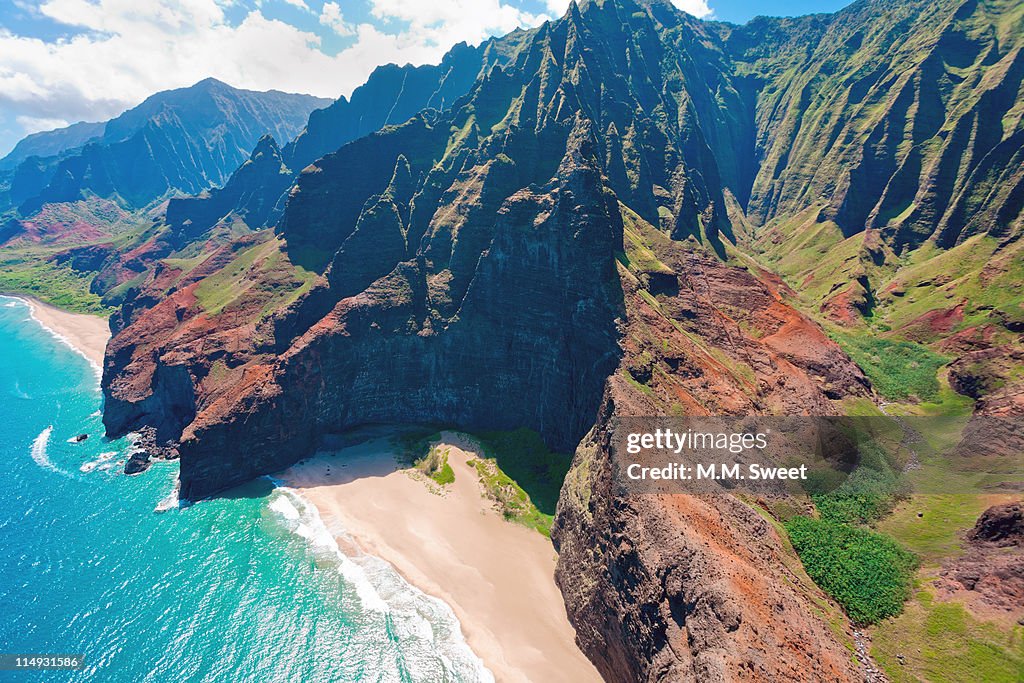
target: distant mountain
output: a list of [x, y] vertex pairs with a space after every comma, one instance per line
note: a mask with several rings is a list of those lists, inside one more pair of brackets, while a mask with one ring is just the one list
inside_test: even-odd
[[0, 171], [11, 170], [30, 157], [54, 157], [79, 147], [103, 135], [105, 124], [101, 123], [79, 122], [59, 129], [30, 134], [19, 142], [10, 153], [0, 160]]
[[223, 184], [237, 167], [244, 162], [259, 139], [267, 133], [283, 141], [292, 139], [304, 126], [311, 111], [330, 102], [321, 98], [272, 91], [260, 92], [237, 89], [211, 78], [190, 87], [157, 93], [139, 105], [105, 124], [103, 134], [64, 158], [28, 159], [15, 168], [9, 188], [10, 202], [24, 215], [35, 213], [44, 203], [67, 202], [90, 196], [113, 199], [129, 208], [140, 208], [175, 194], [192, 194]]
[[264, 225], [272, 216], [280, 213], [283, 202], [282, 196], [294, 180], [294, 174], [286, 165], [280, 148], [272, 136], [268, 135], [261, 138], [249, 159], [236, 170], [222, 188], [216, 188], [199, 196], [171, 199], [166, 214], [167, 222], [172, 228], [172, 237], [176, 245], [181, 246], [205, 233], [213, 225], [231, 215], [254, 227]]
[[[212, 190], [208, 195], [170, 200], [167, 213], [168, 223], [182, 239], [201, 234], [230, 214], [243, 218], [250, 227], [257, 228], [277, 221], [285, 204], [284, 193], [301, 170], [323, 155], [334, 151], [346, 143], [387, 126], [402, 123], [423, 109], [445, 110], [467, 92], [478, 76], [493, 66], [506, 64], [510, 55], [532, 32], [519, 30], [501, 38], [489, 39], [476, 48], [460, 43], [453, 47], [437, 65], [411, 66], [384, 65], [376, 68], [365, 83], [354, 90], [350, 98], [342, 97], [329, 106], [311, 113], [308, 124], [298, 136], [284, 145], [280, 152], [281, 160], [291, 177], [286, 183], [271, 158], [254, 154], [252, 163], [262, 162], [274, 166], [259, 174], [249, 169], [242, 175], [231, 178], [223, 188]], [[260, 208], [252, 207], [254, 201]]]

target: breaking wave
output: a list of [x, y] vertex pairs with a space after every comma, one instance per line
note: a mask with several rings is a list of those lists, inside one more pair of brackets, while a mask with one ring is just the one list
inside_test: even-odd
[[362, 618], [367, 625], [375, 624], [390, 637], [395, 636], [402, 651], [394, 653], [394, 662], [383, 656], [377, 663], [381, 678], [386, 679], [403, 670], [413, 680], [451, 680], [493, 683], [495, 677], [466, 643], [457, 617], [446, 603], [424, 593], [407, 582], [390, 564], [379, 558], [355, 551], [343, 552], [336, 539], [347, 537], [343, 529], [328, 529], [316, 507], [291, 488], [277, 486], [266, 509], [276, 521], [305, 542], [319, 566], [332, 567], [339, 575], [344, 589], [355, 595]]

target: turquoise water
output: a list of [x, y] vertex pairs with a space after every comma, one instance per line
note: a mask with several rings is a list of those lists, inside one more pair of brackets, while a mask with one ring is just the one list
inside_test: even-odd
[[[343, 557], [314, 511], [290, 491], [274, 488], [269, 481], [255, 482], [224, 498], [160, 512], [172, 500], [177, 464], [158, 463], [142, 476], [127, 477], [120, 470], [132, 444], [102, 439], [97, 372], [85, 360], [31, 319], [26, 303], [0, 297], [0, 454], [4, 492], [0, 502], [0, 652], [85, 653], [86, 668], [79, 672], [0, 672], [1, 681], [471, 681], [492, 679], [465, 644], [450, 608], [410, 587], [386, 563], [369, 556]], [[67, 440], [83, 431], [91, 437], [77, 445]]]

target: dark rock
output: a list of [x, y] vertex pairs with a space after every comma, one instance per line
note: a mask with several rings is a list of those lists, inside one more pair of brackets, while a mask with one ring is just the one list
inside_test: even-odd
[[147, 470], [151, 465], [151, 459], [149, 453], [145, 451], [135, 451], [128, 459], [125, 464], [124, 469], [125, 474], [130, 475], [134, 475], [139, 474]]
[[968, 535], [971, 540], [992, 543], [1002, 547], [1024, 545], [1024, 503], [1020, 502], [991, 506], [980, 516], [975, 525]]

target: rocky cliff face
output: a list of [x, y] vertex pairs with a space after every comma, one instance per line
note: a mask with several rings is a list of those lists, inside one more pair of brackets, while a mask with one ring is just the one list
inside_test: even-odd
[[[504, 37], [491, 39], [474, 48], [461, 43], [453, 47], [437, 65], [399, 66], [392, 64], [378, 67], [364, 84], [355, 89], [350, 98], [341, 97], [329, 106], [313, 111], [305, 128], [281, 149], [279, 155], [284, 171], [265, 158], [266, 171], [250, 170], [239, 175], [233, 175], [223, 187], [203, 196], [170, 200], [166, 220], [174, 230], [191, 235], [201, 235], [219, 221], [241, 219], [252, 229], [275, 225], [282, 215], [290, 186], [300, 172], [319, 158], [338, 149], [345, 144], [389, 125], [399, 125], [426, 108], [441, 111], [450, 107], [469, 90], [479, 75], [493, 66], [507, 63], [510, 54], [531, 32], [517, 31]], [[258, 150], [254, 150], [251, 161], [257, 161]]]
[[626, 382], [614, 377], [608, 384], [602, 418], [581, 443], [563, 489], [553, 536], [560, 555], [556, 576], [580, 645], [608, 681], [729, 681], [742, 679], [780, 681], [859, 681], [864, 679], [844, 645], [829, 630], [814, 586], [786, 555], [779, 537], [765, 518], [729, 496], [657, 495], [617, 496], [608, 455], [610, 437], [607, 420], [630, 409], [636, 398]]
[[[850, 192], [817, 183], [812, 171], [827, 153], [841, 171], [832, 180], [850, 184], [864, 158], [889, 149], [868, 131], [862, 139], [839, 128], [830, 146], [801, 136], [824, 120], [815, 88], [796, 84], [824, 51], [844, 50], [850, 60], [864, 45], [894, 61], [887, 3], [863, 3], [840, 15], [756, 23], [744, 29], [698, 22], [664, 2], [607, 1], [572, 4], [564, 18], [518, 36], [451, 107], [434, 108], [347, 144], [303, 169], [275, 228], [221, 245], [203, 260], [168, 259], [155, 269], [119, 317], [104, 367], [105, 423], [111, 435], [149, 425], [159, 442], [180, 453], [182, 496], [197, 499], [292, 463], [314, 448], [320, 436], [370, 422], [442, 422], [465, 430], [533, 427], [555, 448], [579, 447], [559, 505], [553, 538], [560, 549], [558, 579], [582, 647], [609, 680], [859, 680], [840, 626], [826, 624], [827, 602], [793, 561], [769, 522], [739, 500], [676, 496], [622, 497], [612, 489], [607, 447], [609, 421], [617, 416], [664, 414], [833, 414], [838, 399], [870, 395], [865, 375], [813, 321], [790, 306], [793, 291], [734, 249], [738, 234], [750, 229], [742, 210], [764, 219], [798, 209], [821, 213], [818, 197], [837, 198], [832, 210], [853, 232], [863, 229]], [[984, 202], [968, 202], [972, 216], [1015, 209], [991, 192]], [[978, 7], [944, 1], [927, 21], [942, 22]], [[251, 162], [272, 172], [287, 155], [267, 145]], [[880, 105], [849, 117], [870, 132]], [[982, 62], [1009, 68], [1016, 62], [999, 48]], [[876, 248], [890, 255], [903, 240], [896, 229]], [[891, 11], [925, 22], [921, 7]], [[883, 132], [911, 124], [897, 117]], [[860, 39], [847, 36], [859, 21]]]
[[[199, 498], [292, 462], [294, 453], [308, 452], [319, 435], [370, 422], [437, 421], [499, 429], [525, 424], [546, 434], [552, 442], [569, 449], [588, 426], [605, 376], [611, 371], [617, 352], [614, 320], [622, 309], [613, 256], [623, 237], [615, 199], [602, 185], [589, 125], [581, 121], [573, 128], [555, 176], [546, 185], [512, 192], [503, 203], [473, 259], [463, 258], [464, 267], [441, 269], [423, 253], [406, 253], [410, 169], [404, 158], [398, 158], [391, 183], [368, 205], [334, 257], [328, 276], [288, 316], [274, 321], [273, 340], [288, 340], [287, 347], [278, 357], [258, 358], [234, 371], [214, 397], [199, 393], [199, 405], [181, 406], [172, 397], [187, 365], [171, 365], [167, 347], [154, 367], [146, 335], [158, 320], [177, 328], [173, 355], [208, 363], [209, 353], [199, 356], [208, 340], [200, 317], [188, 320], [196, 328], [182, 337], [176, 318], [161, 317], [175, 299], [163, 302], [124, 330], [113, 343], [107, 366], [111, 399], [104, 418], [110, 431], [122, 431], [162, 415], [181, 429], [182, 495]], [[486, 162], [460, 178], [469, 193], [486, 192], [484, 176], [506, 183], [515, 178], [500, 162]], [[447, 248], [452, 232], [446, 216], [437, 216], [421, 252]], [[244, 432], [246, 461], [209, 457], [210, 448], [233, 449]], [[462, 283], [456, 307], [449, 304], [452, 283]], [[202, 382], [202, 369], [194, 365], [184, 372]], [[146, 396], [132, 401], [141, 376]], [[187, 306], [187, 288], [177, 298]], [[533, 395], [534, 401], [508, 399]], [[439, 316], [438, 305], [450, 310]]]
[[784, 304], [774, 285], [743, 269], [727, 266], [707, 252], [683, 246], [627, 214], [625, 258], [619, 265], [626, 309], [619, 367], [608, 379], [594, 428], [582, 439], [562, 490], [552, 537], [560, 553], [556, 576], [580, 644], [609, 681], [733, 680], [737, 679], [810, 681], [863, 679], [846, 648], [830, 633], [822, 611], [811, 605], [825, 604], [766, 518], [727, 495], [623, 495], [614, 484], [610, 456], [611, 422], [617, 417], [681, 414], [831, 414], [837, 411], [829, 397], [864, 395], [868, 383], [854, 364], [814, 324]]
[[755, 155], [762, 163], [746, 178], [749, 195], [738, 193], [749, 217], [758, 223], [796, 214], [810, 206], [820, 206], [820, 220], [836, 222], [846, 236], [868, 229], [879, 230], [899, 250], [914, 248], [930, 237], [949, 247], [975, 234], [990, 232], [999, 238], [1019, 230], [1024, 196], [1024, 126], [1020, 109], [1024, 60], [1019, 3], [962, 1], [918, 2], [869, 2], [856, 4], [841, 12], [783, 21], [759, 19], [739, 28], [725, 28], [727, 48], [759, 87], [753, 124], [757, 132]]

